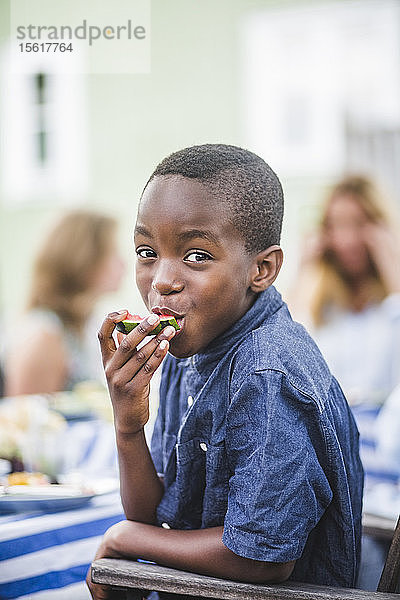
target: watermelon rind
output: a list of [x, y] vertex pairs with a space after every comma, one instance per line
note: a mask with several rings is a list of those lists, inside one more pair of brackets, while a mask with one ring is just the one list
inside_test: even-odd
[[[179, 326], [174, 316], [160, 316], [160, 322], [155, 329], [148, 333], [148, 335], [156, 335], [164, 328], [169, 325], [173, 326], [177, 330], [179, 330]], [[130, 333], [133, 329], [137, 327], [141, 321], [127, 319], [115, 324], [118, 331], [124, 334]]]

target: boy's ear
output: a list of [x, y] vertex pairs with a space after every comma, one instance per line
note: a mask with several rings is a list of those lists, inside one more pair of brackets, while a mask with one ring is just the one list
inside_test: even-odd
[[283, 260], [283, 253], [281, 248], [277, 245], [273, 245], [258, 254], [257, 255], [254, 260], [251, 280], [250, 285], [251, 290], [256, 293], [263, 291], [272, 285], [279, 273]]

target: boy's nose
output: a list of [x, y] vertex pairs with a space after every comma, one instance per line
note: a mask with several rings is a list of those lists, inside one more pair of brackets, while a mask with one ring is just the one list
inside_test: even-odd
[[151, 288], [161, 295], [167, 295], [172, 293], [181, 291], [184, 287], [183, 284], [177, 281], [172, 281], [170, 282], [158, 280], [153, 280]]
[[174, 271], [168, 268], [164, 268], [158, 270], [154, 277], [151, 285], [152, 289], [156, 291], [159, 295], [167, 295], [172, 293], [182, 291], [184, 284]]

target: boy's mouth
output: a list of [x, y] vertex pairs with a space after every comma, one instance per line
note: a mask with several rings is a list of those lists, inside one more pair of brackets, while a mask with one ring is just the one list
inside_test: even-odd
[[174, 336], [175, 337], [181, 334], [184, 327], [185, 316], [169, 308], [164, 306], [160, 307], [156, 306], [152, 307], [151, 311], [159, 316], [164, 315], [170, 315], [175, 317], [179, 327]]

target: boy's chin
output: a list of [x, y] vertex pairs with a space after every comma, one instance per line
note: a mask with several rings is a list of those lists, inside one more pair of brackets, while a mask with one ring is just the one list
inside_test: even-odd
[[177, 350], [173, 349], [170, 345], [169, 351], [169, 355], [170, 354], [176, 358], [181, 359], [188, 358], [197, 353], [195, 352], [186, 352], [182, 350]]
[[182, 359], [184, 358], [188, 358], [196, 354], [201, 351], [201, 349], [190, 346], [184, 343], [178, 338], [174, 339], [174, 337], [170, 342], [169, 353], [176, 358]]

